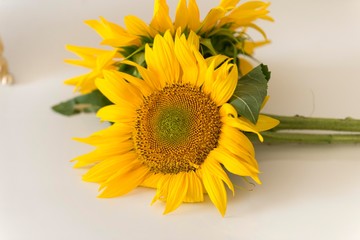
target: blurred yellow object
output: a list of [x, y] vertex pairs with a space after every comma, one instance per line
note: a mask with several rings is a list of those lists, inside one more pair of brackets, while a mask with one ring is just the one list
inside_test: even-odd
[[0, 83], [3, 85], [9, 85], [13, 83], [14, 82], [13, 79], [12, 75], [9, 72], [7, 62], [5, 58], [3, 56], [4, 47], [0, 38]]

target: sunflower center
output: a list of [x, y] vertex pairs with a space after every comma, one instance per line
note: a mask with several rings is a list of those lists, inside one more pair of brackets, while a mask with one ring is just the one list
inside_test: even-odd
[[210, 151], [216, 147], [220, 133], [221, 122], [218, 108], [213, 100], [199, 89], [188, 85], [183, 85], [173, 84], [146, 97], [143, 104], [137, 111], [137, 118], [135, 126], [134, 137], [135, 148], [139, 156], [139, 160], [143, 162], [153, 173], [174, 174], [182, 172], [194, 171], [203, 163]]
[[176, 107], [169, 107], [168, 109], [164, 109], [159, 115], [159, 118], [155, 121], [157, 122], [156, 129], [156, 133], [158, 136], [160, 141], [167, 143], [177, 144], [181, 142], [187, 138], [189, 133], [189, 128], [190, 122], [189, 115], [186, 110]]

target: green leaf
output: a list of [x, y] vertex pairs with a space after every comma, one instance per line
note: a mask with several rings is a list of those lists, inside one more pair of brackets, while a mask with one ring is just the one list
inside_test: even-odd
[[239, 79], [236, 88], [232, 97], [230, 98], [229, 103], [233, 105], [237, 111], [240, 116], [243, 116], [255, 124], [257, 122], [261, 106], [267, 94], [268, 81], [270, 78], [270, 73], [266, 65], [260, 64], [247, 74]]
[[94, 90], [94, 91], [88, 94], [82, 95], [69, 100], [68, 101], [62, 102], [52, 107], [54, 111], [67, 116], [70, 116], [78, 114], [82, 112], [87, 113], [94, 113], [96, 112], [102, 107], [112, 104], [99, 90]]
[[266, 80], [269, 81], [271, 77], [271, 72], [269, 70], [267, 65], [260, 64], [261, 68], [262, 71], [264, 75]]

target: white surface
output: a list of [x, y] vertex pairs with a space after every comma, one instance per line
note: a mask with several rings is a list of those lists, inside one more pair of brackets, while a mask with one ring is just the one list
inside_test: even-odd
[[[93, 115], [84, 115], [68, 118], [52, 113], [50, 106], [72, 96], [72, 88], [62, 85], [64, 79], [82, 73], [81, 69], [63, 64], [63, 58], [73, 57], [63, 49], [65, 44], [96, 46], [99, 39], [95, 33], [82, 23], [83, 20], [96, 18], [101, 15], [122, 25], [124, 15], [133, 14], [149, 21], [152, 13], [152, 1], [90, 0], [43, 1], [39, 0], [0, 0], [0, 33], [5, 46], [5, 55], [18, 83], [10, 87], [0, 86], [0, 240], [37, 239], [85, 239], [90, 240], [105, 239], [275, 239], [360, 239], [360, 145], [333, 145], [311, 146], [303, 145], [257, 146], [257, 157], [260, 163], [263, 185], [256, 187], [253, 191], [239, 190], [234, 198], [230, 197], [226, 216], [222, 219], [209, 200], [200, 204], [184, 204], [174, 213], [162, 216], [163, 204], [149, 205], [155, 190], [140, 188], [121, 198], [107, 199], [96, 199], [98, 185], [82, 182], [80, 178], [85, 170], [74, 170], [69, 160], [90, 150], [88, 146], [69, 140], [75, 136], [86, 136], [103, 127]], [[273, 73], [270, 88], [271, 99], [265, 111], [280, 114], [331, 117], [360, 117], [359, 103], [360, 35], [360, 0], [333, 1], [329, 0], [273, 0], [270, 10], [277, 23], [261, 23], [274, 43], [258, 51], [256, 56], [270, 66]], [[199, 4], [203, 13], [217, 4], [218, 0], [200, 0]], [[173, 13], [177, 1], [173, 0], [169, 3]]]

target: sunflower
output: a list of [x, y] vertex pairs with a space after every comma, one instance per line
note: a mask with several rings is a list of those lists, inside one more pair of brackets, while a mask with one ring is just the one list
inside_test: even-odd
[[[251, 1], [238, 5], [239, 0], [222, 0], [218, 6], [211, 9], [205, 18], [201, 21], [198, 7], [195, 0], [189, 0], [188, 5], [186, 0], [180, 0], [177, 7], [175, 19], [173, 22], [169, 15], [169, 8], [165, 0], [155, 0], [153, 17], [150, 24], [147, 24], [136, 16], [129, 16], [125, 17], [125, 21], [126, 29], [101, 17], [100, 20], [89, 20], [85, 22], [99, 34], [102, 39], [101, 44], [111, 46], [118, 54], [112, 59], [110, 54], [97, 49], [71, 46], [68, 47], [69, 50], [80, 56], [83, 60], [68, 60], [67, 62], [74, 64], [91, 68], [93, 70], [88, 74], [82, 75], [65, 81], [66, 84], [75, 85], [77, 90], [83, 93], [88, 93], [97, 88], [94, 83], [96, 78], [103, 77], [101, 69], [107, 69], [110, 67], [115, 67], [119, 70], [135, 76], [139, 74], [136, 68], [132, 66], [121, 64], [118, 58], [134, 61], [145, 67], [146, 63], [144, 57], [145, 44], [152, 44], [157, 33], [161, 35], [168, 31], [174, 36], [178, 29], [187, 36], [191, 30], [200, 36], [201, 54], [206, 57], [222, 54], [232, 58], [243, 74], [247, 73], [253, 66], [245, 59], [252, 56], [252, 48], [268, 43], [265, 32], [253, 22], [259, 19], [273, 21], [273, 20], [268, 14], [268, 9], [269, 3], [258, 1]], [[251, 39], [246, 32], [248, 28], [252, 28], [258, 31], [264, 36], [265, 40], [259, 44]], [[250, 47], [251, 52], [247, 51]]]
[[87, 138], [77, 138], [78, 141], [97, 147], [94, 151], [75, 158], [75, 167], [91, 166], [90, 170], [83, 176], [83, 180], [100, 184], [100, 197], [106, 198], [124, 195], [139, 186], [157, 188], [153, 202], [161, 200], [166, 202], [164, 214], [177, 209], [182, 202], [200, 202], [204, 200], [204, 193], [206, 193], [222, 215], [225, 215], [227, 200], [225, 185], [234, 193], [234, 187], [224, 169], [235, 175], [251, 178], [260, 185], [258, 165], [256, 161], [253, 145], [243, 132], [253, 132], [262, 140], [258, 131], [272, 128], [278, 122], [260, 114], [257, 126], [239, 117], [233, 106], [227, 103], [234, 91], [238, 80], [238, 69], [227, 57], [220, 55], [205, 59], [199, 51], [199, 37], [192, 31], [187, 37], [179, 32], [173, 37], [171, 31], [167, 31], [164, 36], [156, 35], [152, 46], [146, 45], [145, 50], [146, 68], [129, 60], [124, 62], [137, 68], [142, 78], [138, 78], [126, 73], [110, 70], [103, 70], [104, 79], [96, 79], [96, 85], [101, 92], [114, 103], [99, 110], [97, 114], [102, 120], [112, 122], [111, 126], [94, 134]]

